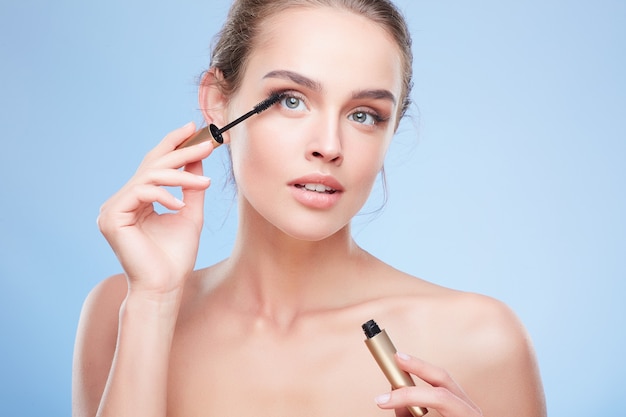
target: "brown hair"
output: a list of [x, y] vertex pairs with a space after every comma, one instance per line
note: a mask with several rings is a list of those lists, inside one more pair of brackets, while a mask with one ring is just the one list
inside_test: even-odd
[[217, 69], [222, 73], [223, 79], [221, 86], [224, 93], [231, 94], [238, 89], [249, 57], [254, 47], [263, 22], [272, 16], [291, 7], [306, 7], [317, 6], [338, 7], [368, 18], [377, 23], [392, 36], [397, 43], [402, 56], [403, 68], [402, 102], [399, 108], [399, 119], [405, 114], [410, 104], [410, 94], [412, 86], [412, 61], [411, 38], [404, 18], [398, 9], [388, 0], [235, 0], [230, 9], [224, 25], [218, 34], [213, 49], [211, 60], [211, 67]]

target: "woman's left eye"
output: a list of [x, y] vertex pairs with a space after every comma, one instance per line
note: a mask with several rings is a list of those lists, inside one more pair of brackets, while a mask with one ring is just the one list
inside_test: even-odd
[[280, 100], [281, 105], [285, 107], [290, 110], [305, 110], [306, 108], [304, 101], [304, 100], [296, 96], [292, 95], [285, 94], [285, 96]]
[[356, 112], [352, 113], [348, 116], [348, 119], [356, 122], [360, 124], [369, 125], [374, 125], [381, 121], [381, 118], [376, 115], [367, 112], [361, 111]]

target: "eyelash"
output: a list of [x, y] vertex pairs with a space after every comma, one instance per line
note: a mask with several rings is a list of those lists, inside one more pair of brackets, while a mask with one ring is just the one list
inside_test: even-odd
[[298, 93], [293, 91], [286, 90], [278, 93], [281, 97], [280, 101], [278, 102], [282, 104], [283, 101], [287, 99], [294, 98], [298, 100], [303, 103], [306, 107], [306, 100], [302, 95]]
[[[358, 113], [362, 113], [370, 116], [374, 119], [372, 125], [364, 123], [358, 123], [364, 126], [375, 126], [387, 122], [389, 119], [389, 117], [385, 117], [381, 115], [377, 112], [369, 109], [358, 109], [350, 113], [348, 117], [353, 116]], [[277, 94], [281, 97], [277, 104], [281, 104], [285, 99], [294, 98], [299, 100], [306, 106], [307, 101], [304, 96], [299, 93], [295, 91], [289, 90], [278, 90], [274, 91], [271, 91], [270, 94]]]
[[[364, 110], [356, 109], [358, 110], [352, 112], [349, 116], [353, 116], [359, 113], [360, 113], [371, 116], [373, 119], [373, 124], [371, 125], [378, 125], [385, 122], [389, 119], [388, 117], [384, 117], [379, 114], [376, 112], [369, 110]], [[365, 123], [360, 123], [366, 126], [370, 126], [369, 125]]]

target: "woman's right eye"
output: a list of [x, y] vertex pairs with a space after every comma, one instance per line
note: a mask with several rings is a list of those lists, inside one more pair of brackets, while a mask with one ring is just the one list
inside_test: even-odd
[[307, 109], [305, 103], [304, 105], [304, 100], [296, 96], [287, 94], [281, 99], [281, 105], [290, 110], [302, 111]]

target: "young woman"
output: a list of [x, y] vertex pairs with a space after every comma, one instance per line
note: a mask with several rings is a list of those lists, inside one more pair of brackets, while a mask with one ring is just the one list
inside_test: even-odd
[[[351, 237], [350, 221], [367, 199], [398, 123], [409, 103], [411, 80], [410, 38], [403, 19], [391, 3], [381, 0], [236, 0], [213, 51], [211, 66], [201, 82], [199, 98], [206, 122], [222, 127], [274, 93], [281, 93], [280, 101], [223, 134], [231, 156], [238, 194], [239, 224], [232, 256], [210, 267], [193, 271], [203, 219], [203, 198], [210, 181], [202, 175], [202, 162], [213, 150], [212, 141], [178, 148], [196, 129], [192, 123], [171, 132], [147, 155], [131, 180], [103, 205], [98, 223], [125, 271], [98, 284], [85, 302], [77, 335], [74, 370], [73, 402], [74, 416], [268, 416], [409, 416], [408, 407], [425, 407], [431, 416], [545, 416], [543, 392], [532, 348], [522, 325], [508, 308], [492, 298], [450, 290], [400, 272], [361, 249]], [[372, 318], [389, 331], [399, 352], [394, 359], [399, 367], [412, 375], [417, 386], [392, 390], [365, 345], [361, 325]], [[165, 187], [182, 187], [183, 201], [176, 200]], [[158, 202], [173, 212], [157, 215], [152, 205]]]

